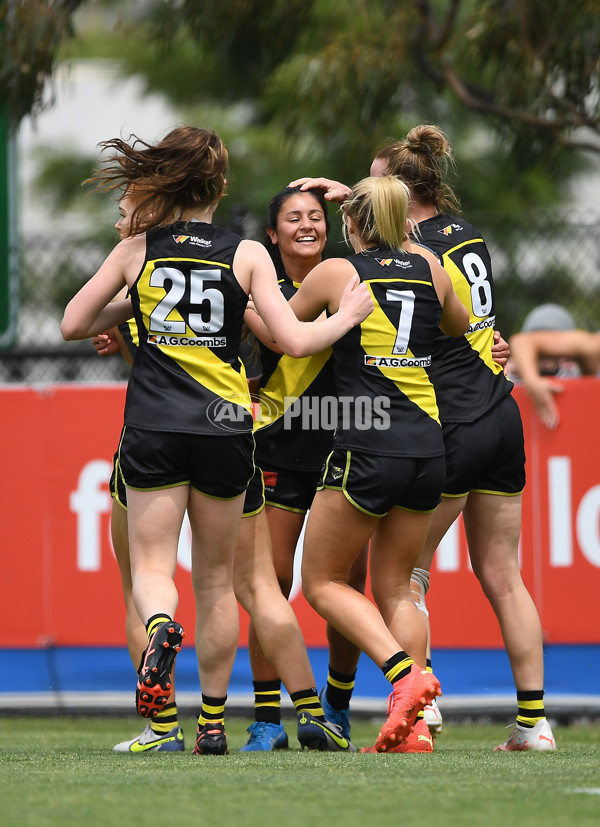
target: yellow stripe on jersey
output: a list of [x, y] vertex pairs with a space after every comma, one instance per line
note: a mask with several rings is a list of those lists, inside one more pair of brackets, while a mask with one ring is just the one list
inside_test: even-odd
[[[229, 364], [224, 362], [208, 347], [196, 348], [190, 353], [184, 352], [192, 349], [177, 346], [157, 345], [157, 347], [175, 362], [193, 378], [216, 395], [222, 398], [231, 400], [252, 414], [252, 407], [244, 365], [241, 365], [239, 374]], [[197, 359], [201, 350], [201, 362]]]
[[126, 322], [129, 329], [129, 333], [131, 337], [133, 345], [137, 348], [139, 345], [139, 336], [137, 326], [132, 318]]
[[[373, 293], [371, 285], [375, 282], [380, 283], [404, 281], [408, 284], [413, 283], [432, 284], [424, 281], [397, 279], [370, 279], [365, 282], [374, 300], [374, 310], [361, 325], [361, 347], [369, 355], [393, 358], [392, 348], [396, 340], [397, 331], [385, 312], [380, 307]], [[394, 367], [378, 366], [377, 369], [399, 389], [404, 395], [439, 424], [439, 413], [434, 388], [425, 369], [421, 367]], [[408, 359], [415, 356], [408, 349], [405, 355]]]
[[[503, 368], [492, 359], [491, 348], [493, 344], [494, 324], [480, 329], [476, 326], [488, 317], [476, 316], [473, 307], [473, 290], [477, 290], [476, 283], [470, 284], [465, 275], [453, 262], [449, 254], [443, 254], [442, 263], [450, 277], [455, 291], [461, 302], [469, 310], [469, 324], [474, 329], [466, 332], [465, 337], [473, 350], [477, 353], [479, 357], [493, 373], [501, 373]], [[452, 248], [451, 253], [463, 248], [481, 243], [481, 239], [472, 239]]]
[[[228, 363], [223, 361], [209, 346], [187, 346], [158, 343], [155, 346], [196, 381], [221, 398], [231, 399], [252, 414], [252, 404], [249, 393], [245, 370], [241, 362], [239, 372]], [[151, 333], [150, 317], [165, 296], [165, 290], [161, 287], [150, 287], [150, 278], [155, 269], [155, 261], [148, 261], [138, 280], [138, 293], [140, 310], [146, 330]], [[174, 306], [166, 316], [166, 320], [174, 324], [184, 322], [183, 318]], [[198, 334], [186, 324], [185, 330], [174, 334], [178, 337], [196, 338]], [[230, 269], [229, 265], [211, 261], [198, 260], [198, 263]], [[188, 257], [178, 257], [160, 259], [166, 262], [190, 261]]]
[[265, 386], [260, 389], [260, 417], [255, 420], [254, 431], [259, 430], [271, 424], [283, 416], [286, 409], [290, 407], [294, 400], [301, 397], [315, 380], [322, 370], [332, 353], [331, 346], [322, 352], [306, 357], [296, 358], [283, 354]]

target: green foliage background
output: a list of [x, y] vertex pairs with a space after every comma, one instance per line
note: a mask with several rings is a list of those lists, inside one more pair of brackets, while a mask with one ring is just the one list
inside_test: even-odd
[[[9, 89], [11, 101], [22, 95], [16, 118], [41, 106], [40, 90], [58, 62], [99, 58], [118, 62], [122, 75], [142, 78], [146, 91], [163, 94], [179, 112], [179, 121], [214, 128], [230, 149], [231, 166], [227, 195], [219, 207], [217, 220], [261, 239], [269, 199], [295, 177], [320, 175], [352, 183], [367, 174], [373, 154], [388, 139], [401, 137], [418, 122], [437, 122], [452, 139], [457, 170], [450, 182], [461, 199], [465, 215], [482, 230], [493, 252], [498, 302], [498, 324], [505, 336], [515, 332], [529, 309], [541, 301], [556, 301], [569, 307], [582, 327], [600, 328], [600, 260], [591, 240], [600, 230], [600, 215], [574, 215], [568, 192], [574, 176], [598, 168], [599, 133], [600, 17], [597, 0], [407, 0], [401, 3], [390, 0], [211, 0], [143, 0], [88, 0], [56, 3], [40, 17], [35, 0], [4, 4], [4, 8], [17, 8], [20, 27], [0, 27], [0, 34], [11, 47], [0, 65], [0, 90]], [[79, 185], [98, 161], [46, 148], [36, 186], [50, 209], [90, 212], [100, 230], [85, 242], [107, 250], [114, 241], [115, 205], [100, 196], [86, 196]], [[64, 266], [56, 276], [47, 272], [48, 306], [59, 307], [80, 284]], [[36, 295], [38, 270], [23, 251], [23, 295]], [[332, 231], [326, 254], [345, 254], [335, 204], [331, 206]], [[38, 61], [33, 87], [28, 72], [34, 58]]]

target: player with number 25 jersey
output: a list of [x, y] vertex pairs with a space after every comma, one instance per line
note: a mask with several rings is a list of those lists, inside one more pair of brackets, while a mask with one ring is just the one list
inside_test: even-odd
[[[131, 290], [139, 343], [128, 388], [124, 424], [141, 429], [177, 431], [187, 433], [225, 435], [252, 431], [251, 405], [244, 367], [238, 355], [243, 317], [247, 302], [247, 296], [232, 271], [232, 262], [241, 238], [232, 232], [204, 222], [181, 222], [147, 231], [146, 263]], [[162, 396], [165, 405], [158, 404]]]

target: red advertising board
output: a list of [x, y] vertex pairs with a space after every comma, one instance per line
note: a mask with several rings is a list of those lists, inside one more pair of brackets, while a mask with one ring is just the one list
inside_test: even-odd
[[[115, 384], [103, 386], [61, 385], [38, 388], [7, 387], [0, 389], [0, 420], [2, 424], [4, 465], [1, 479], [3, 619], [0, 629], [0, 647], [124, 645], [124, 612], [119, 576], [110, 540], [108, 481], [122, 423], [125, 386]], [[521, 388], [514, 391], [523, 415], [526, 437], [528, 481], [524, 497], [521, 560], [524, 578], [540, 612], [547, 643], [600, 643], [600, 616], [593, 606], [600, 587], [600, 457], [594, 411], [600, 409], [600, 383], [595, 379], [571, 379], [559, 400], [561, 425], [552, 433], [538, 423]], [[428, 599], [435, 647], [490, 648], [502, 646], [497, 623], [469, 566], [464, 536], [459, 521], [447, 535], [436, 554]], [[194, 627], [194, 609], [190, 583], [189, 530], [183, 526], [176, 580], [180, 595], [179, 618], [189, 630]], [[308, 646], [326, 646], [325, 624], [304, 601], [297, 578], [292, 599]], [[243, 617], [240, 643], [246, 643], [247, 621]]]

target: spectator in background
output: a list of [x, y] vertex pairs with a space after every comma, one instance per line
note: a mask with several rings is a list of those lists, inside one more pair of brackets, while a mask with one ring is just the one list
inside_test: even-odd
[[511, 358], [507, 366], [512, 378], [522, 383], [541, 421], [547, 428], [554, 430], [560, 423], [558, 407], [555, 396], [562, 393], [564, 389], [561, 379], [579, 376], [594, 376], [600, 371], [600, 334], [578, 329], [570, 312], [561, 306], [549, 303], [534, 308], [526, 318], [521, 331], [510, 338]]

